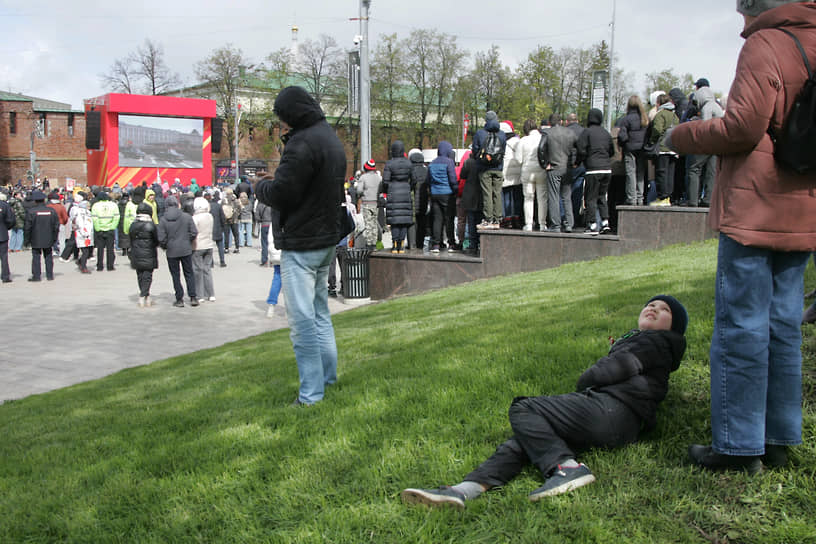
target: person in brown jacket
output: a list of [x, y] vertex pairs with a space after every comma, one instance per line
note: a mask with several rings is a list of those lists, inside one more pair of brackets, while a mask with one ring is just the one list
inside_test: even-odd
[[808, 75], [794, 40], [779, 29], [786, 29], [798, 37], [812, 64], [816, 66], [816, 3], [776, 0], [737, 0], [737, 10], [745, 17], [744, 40], [724, 117], [678, 125], [668, 135], [668, 146], [682, 154], [717, 154], [721, 158], [709, 214], [709, 226], [719, 232], [714, 325], [710, 352], [712, 445], [691, 445], [688, 453], [695, 463], [710, 470], [735, 469], [757, 472], [763, 462], [768, 466], [779, 466], [787, 463], [787, 447], [801, 443], [802, 422], [801, 333], [803, 274], [809, 254], [816, 249], [816, 177], [788, 171], [775, 162], [769, 128], [779, 131]]

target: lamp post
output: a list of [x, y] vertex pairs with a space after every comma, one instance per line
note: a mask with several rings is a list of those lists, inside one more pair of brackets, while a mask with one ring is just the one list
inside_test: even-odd
[[238, 148], [239, 140], [239, 126], [240, 118], [242, 113], [241, 108], [241, 104], [236, 101], [235, 112], [234, 144], [235, 166], [235, 181], [236, 185], [240, 182], [239, 171], [240, 173], [239, 164], [239, 152]]
[[369, 48], [368, 27], [370, 0], [361, 0], [361, 33], [362, 39], [360, 49], [360, 99], [361, 163], [364, 164], [371, 158], [371, 138], [370, 85]]
[[615, 29], [616, 5], [616, 0], [613, 0], [613, 10], [611, 28], [611, 38], [609, 64], [609, 73], [608, 82], [609, 88], [607, 94], [607, 130], [611, 132], [612, 122], [613, 97], [614, 87], [614, 51]]

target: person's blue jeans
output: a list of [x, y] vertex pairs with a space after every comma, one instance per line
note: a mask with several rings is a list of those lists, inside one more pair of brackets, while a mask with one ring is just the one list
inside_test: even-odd
[[235, 246], [238, 247], [242, 245], [246, 247], [251, 247], [252, 237], [252, 223], [241, 222], [237, 225], [239, 225], [239, 237], [238, 239], [239, 243]]
[[267, 299], [267, 304], [271, 305], [275, 305], [278, 303], [279, 295], [281, 291], [282, 287], [280, 265], [274, 265], [274, 273], [272, 282], [269, 293]]
[[268, 260], [268, 237], [270, 225], [261, 225], [260, 231], [261, 253], [261, 265], [266, 264]]
[[803, 276], [809, 252], [782, 252], [744, 246], [720, 233], [715, 292], [715, 320], [710, 352], [712, 448], [720, 454], [751, 456], [764, 454], [764, 444], [785, 445], [800, 445], [802, 422], [801, 335], [800, 326], [803, 296]]
[[9, 245], [9, 251], [18, 251], [22, 250], [24, 238], [24, 233], [23, 229], [14, 228], [9, 231], [10, 236]]
[[312, 404], [323, 399], [325, 385], [335, 383], [337, 379], [337, 350], [334, 332], [328, 305], [328, 280], [329, 268], [335, 256], [335, 245], [321, 249], [301, 251], [283, 250], [281, 254], [281, 276], [286, 304], [286, 311], [299, 374], [300, 386], [298, 398], [302, 403]]

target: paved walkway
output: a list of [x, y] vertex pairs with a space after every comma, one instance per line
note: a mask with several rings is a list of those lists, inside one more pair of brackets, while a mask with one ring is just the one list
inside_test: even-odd
[[[228, 267], [212, 269], [217, 301], [203, 303], [198, 307], [175, 308], [172, 283], [164, 256], [160, 255], [159, 269], [154, 272], [151, 292], [154, 305], [149, 308], [139, 308], [136, 272], [130, 268], [128, 259], [117, 252], [115, 271], [95, 272], [95, 262], [89, 263], [93, 273], [89, 275], [80, 274], [75, 264], [55, 261], [55, 281], [27, 282], [31, 268], [31, 252], [9, 253], [13, 283], [0, 284], [2, 346], [0, 353], [0, 402], [45, 392], [108, 375], [123, 369], [202, 349], [220, 346], [226, 343], [288, 326], [285, 317], [266, 318], [266, 299], [273, 275], [273, 269], [260, 266], [260, 249], [254, 246], [226, 256]], [[371, 302], [367, 299], [343, 301], [342, 297], [330, 300], [330, 310], [335, 313]]]

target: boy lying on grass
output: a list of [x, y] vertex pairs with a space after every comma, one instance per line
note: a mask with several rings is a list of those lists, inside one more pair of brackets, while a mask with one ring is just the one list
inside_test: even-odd
[[429, 489], [406, 488], [401, 495], [404, 502], [451, 506], [463, 510], [466, 501], [477, 497], [489, 489], [503, 485], [519, 474], [526, 465], [532, 463], [545, 475], [544, 485], [528, 494], [530, 502], [566, 492], [593, 482], [595, 478], [587, 466], [576, 461], [576, 453], [595, 447], [616, 447], [637, 441], [641, 428], [648, 430], [655, 426], [657, 405], [666, 397], [670, 373], [678, 368], [686, 347], [685, 337], [688, 315], [682, 304], [670, 295], [658, 295], [650, 299], [640, 313], [637, 329], [631, 330], [615, 342], [608, 353], [580, 376], [576, 392], [554, 396], [518, 397], [512, 401], [508, 415], [514, 435], [498, 447], [494, 454], [456, 485]]

